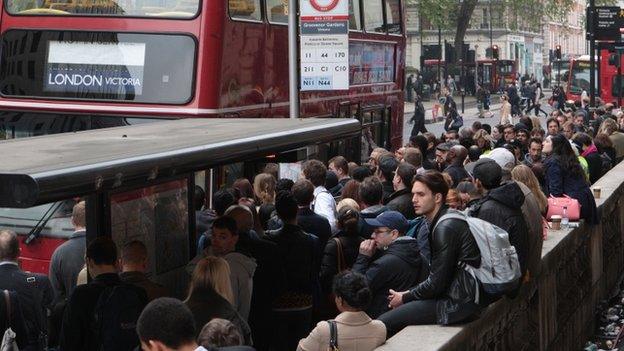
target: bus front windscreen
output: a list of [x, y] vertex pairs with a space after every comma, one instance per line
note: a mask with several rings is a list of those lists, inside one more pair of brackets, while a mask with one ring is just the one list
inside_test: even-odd
[[574, 61], [573, 63], [569, 85], [569, 89], [568, 93], [576, 95], [580, 95], [584, 91], [589, 91], [590, 83], [590, 66], [589, 62], [581, 61]]
[[18, 0], [12, 1], [5, 1], [7, 12], [13, 15], [63, 15], [86, 16], [107, 16], [140, 17], [185, 18], [192, 18], [198, 13], [200, 0], [144, 0], [140, 1], [134, 0], [86, 0], [46, 1]]

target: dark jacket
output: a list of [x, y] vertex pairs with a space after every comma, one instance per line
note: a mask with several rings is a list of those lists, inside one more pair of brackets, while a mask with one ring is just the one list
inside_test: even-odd
[[228, 320], [238, 327], [244, 338], [245, 345], [252, 345], [251, 331], [249, 325], [245, 321], [236, 311], [230, 303], [213, 289], [207, 288], [197, 288], [192, 291], [185, 303], [192, 313], [194, 317], [198, 334], [207, 323], [214, 318], [219, 318]]
[[394, 187], [392, 181], [392, 179], [388, 180], [390, 181], [386, 181], [382, 183], [383, 191], [383, 196], [382, 198], [384, 203], [385, 203], [388, 197], [393, 193], [394, 193]]
[[64, 243], [55, 250], [52, 256], [50, 266], [49, 277], [55, 296], [55, 304], [62, 303], [68, 299], [76, 284], [78, 274], [83, 268], [85, 263], [84, 258], [86, 247], [86, 231], [77, 231], [72, 235], [68, 241]]
[[595, 200], [589, 186], [585, 180], [583, 174], [575, 174], [567, 170], [563, 170], [559, 160], [551, 156], [545, 160], [546, 175], [545, 180], [547, 191], [547, 196], [552, 195], [556, 197], [567, 195], [578, 200], [581, 207], [580, 215], [588, 224], [596, 224], [598, 221], [597, 210]]
[[451, 164], [444, 170], [444, 172], [449, 174], [451, 177], [453, 181], [453, 185], [451, 186], [455, 187], [463, 180], [467, 178], [468, 178], [469, 180], [470, 176], [463, 166]]
[[[27, 345], [22, 346], [24, 350], [43, 350], [45, 345], [45, 337], [47, 333], [47, 310], [50, 308], [53, 301], [53, 291], [49, 280], [45, 275], [25, 272], [20, 269], [16, 264], [8, 263], [0, 265], [0, 290], [7, 290], [16, 292], [20, 305], [15, 307], [20, 309], [24, 319], [27, 331], [27, 335], [21, 335], [27, 339]], [[0, 296], [0, 298], [4, 300], [4, 296]], [[5, 319], [3, 314], [0, 318]], [[0, 329], [3, 333], [5, 329]]]
[[365, 239], [369, 239], [373, 231], [373, 227], [372, 227], [366, 223], [365, 219], [376, 218], [380, 214], [388, 210], [387, 206], [379, 205], [375, 205], [365, 209], [360, 212], [360, 217], [358, 227], [360, 236]]
[[387, 250], [378, 252], [371, 257], [359, 254], [353, 267], [353, 271], [365, 275], [368, 281], [373, 296], [371, 303], [366, 311], [371, 318], [376, 318], [389, 310], [388, 305], [388, 299], [389, 289], [400, 291], [404, 291], [418, 283], [422, 264], [422, 259], [419, 252], [417, 243], [414, 238], [404, 236], [397, 239], [388, 246]]
[[[60, 349], [66, 351], [99, 350], [100, 346], [93, 328], [96, 306], [101, 295], [107, 287], [116, 286], [122, 283], [117, 273], [105, 273], [97, 276], [90, 282], [85, 285], [81, 285], [76, 287], [70, 297], [64, 312], [60, 340]], [[130, 286], [132, 289], [136, 289], [137, 293], [144, 298], [146, 304], [147, 302], [147, 297], [142, 289]]]
[[406, 219], [414, 219], [416, 216], [412, 202], [412, 196], [411, 189], [407, 188], [405, 189], [399, 190], [393, 193], [388, 197], [384, 203], [389, 210], [397, 211], [403, 214]]
[[342, 246], [345, 263], [347, 269], [351, 268], [355, 262], [358, 255], [359, 245], [364, 239], [355, 233], [353, 236], [348, 234], [343, 231], [340, 231], [328, 241], [325, 247], [321, 263], [320, 272], [320, 278], [321, 288], [324, 294], [328, 294], [331, 293], [333, 280], [334, 276], [339, 273], [338, 268], [337, 256], [338, 254], [338, 245], [336, 240], [340, 240]]
[[[296, 295], [305, 295], [310, 297], [310, 304], [312, 295], [318, 292], [318, 275], [320, 264], [320, 252], [318, 239], [316, 236], [306, 233], [297, 225], [285, 223], [283, 227], [274, 231], [266, 231], [267, 240], [274, 242], [277, 246], [277, 255], [279, 262], [279, 271], [283, 277], [283, 284], [274, 287], [273, 293], [277, 300], [274, 305], [281, 306]], [[307, 302], [299, 300], [299, 302], [305, 303]]]
[[596, 150], [585, 155], [584, 157], [588, 163], [589, 179], [590, 183], [592, 184], [599, 180], [608, 170], [608, 169], [603, 168], [603, 164], [602, 159], [600, 155]]
[[429, 242], [430, 242], [432, 261], [428, 278], [403, 295], [403, 302], [405, 303], [416, 300], [426, 300], [431, 299], [438, 300], [437, 315], [438, 322], [445, 324], [462, 321], [471, 316], [478, 311], [473, 302], [474, 296], [470, 293], [460, 295], [457, 291], [469, 291], [475, 284], [474, 280], [467, 279], [463, 269], [458, 267], [458, 263], [465, 263], [478, 268], [481, 263], [481, 254], [467, 223], [459, 219], [446, 219], [438, 224], [440, 217], [448, 212], [448, 206], [440, 209], [430, 224]]
[[3, 332], [10, 327], [16, 335], [16, 340], [17, 345], [20, 350], [29, 350], [26, 349], [28, 342], [28, 333], [23, 314], [21, 304], [15, 291], [8, 291], [10, 308], [10, 317], [8, 317], [9, 312], [7, 309], [5, 293], [0, 290], [0, 331]]
[[280, 270], [277, 245], [270, 241], [259, 238], [249, 232], [241, 232], [239, 235], [239, 240], [236, 247], [236, 251], [246, 254], [256, 259], [257, 267], [253, 277], [253, 286], [249, 317], [248, 321], [253, 333], [255, 343], [260, 346], [267, 345], [270, 341], [272, 333], [272, 305], [274, 298], [274, 288], [281, 283], [281, 276], [275, 273]]
[[297, 222], [301, 229], [307, 233], [317, 236], [319, 240], [319, 246], [322, 250], [325, 246], [331, 235], [331, 227], [328, 220], [323, 216], [317, 214], [309, 208], [299, 208], [297, 216]]
[[122, 282], [136, 286], [144, 290], [146, 293], [149, 302], [157, 298], [169, 296], [167, 289], [163, 286], [152, 281], [148, 279], [144, 272], [133, 271], [131, 272], [123, 272], [119, 274], [120, 278]]
[[497, 226], [506, 231], [509, 235], [509, 242], [516, 248], [521, 268], [522, 274], [526, 273], [528, 252], [528, 228], [522, 212], [522, 206], [525, 200], [524, 194], [522, 190], [515, 182], [510, 182], [489, 191], [472, 209], [471, 216], [479, 218]]

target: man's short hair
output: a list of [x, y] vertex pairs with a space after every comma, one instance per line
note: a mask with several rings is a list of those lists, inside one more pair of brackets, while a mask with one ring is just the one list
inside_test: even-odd
[[121, 255], [123, 263], [140, 264], [146, 261], [148, 257], [147, 249], [143, 242], [135, 240], [124, 245], [121, 251]]
[[352, 174], [352, 178], [359, 182], [361, 182], [366, 178], [372, 175], [371, 169], [365, 166], [357, 166], [359, 167], [355, 168]]
[[328, 164], [332, 164], [333, 163], [335, 168], [338, 169], [342, 170], [342, 171], [344, 175], [348, 175], [349, 173], [349, 169], [348, 162], [345, 157], [341, 156], [336, 156], [329, 160]]
[[315, 160], [310, 160], [303, 163], [302, 167], [302, 171], [306, 179], [312, 182], [315, 187], [322, 186], [325, 184], [327, 168], [325, 166], [321, 161]]
[[276, 193], [282, 191], [291, 191], [291, 190], [294, 185], [294, 181], [288, 178], [283, 178], [279, 180], [276, 183], [275, 189]]
[[81, 201], [74, 205], [72, 213], [72, 222], [75, 226], [82, 227], [86, 227], [86, 206], [85, 201]]
[[195, 342], [196, 328], [193, 315], [189, 308], [182, 302], [178, 299], [163, 297], [154, 300], [147, 305], [138, 318], [136, 330], [140, 340], [145, 343], [151, 340], [160, 342], [172, 349], [177, 349], [182, 346]]
[[417, 174], [414, 178], [413, 182], [420, 182], [424, 184], [432, 193], [432, 195], [441, 194], [442, 198], [442, 203], [445, 203], [447, 194], [449, 189], [449, 185], [448, 184], [441, 173], [437, 171], [432, 170], [428, 170], [421, 174]]
[[369, 206], [380, 204], [383, 196], [383, 187], [381, 181], [375, 176], [371, 176], [364, 179], [364, 181], [360, 184], [359, 193], [360, 198], [362, 202]]
[[19, 241], [17, 235], [14, 231], [8, 230], [0, 230], [0, 261], [15, 261], [19, 256]]
[[243, 345], [244, 340], [238, 327], [228, 320], [219, 318], [213, 318], [203, 327], [198, 336], [197, 340], [199, 345], [207, 349]]
[[473, 174], [474, 178], [479, 180], [484, 188], [487, 190], [493, 189], [499, 186], [502, 178], [502, 169], [494, 160], [486, 158], [478, 160], [473, 169]]
[[228, 208], [236, 203], [236, 199], [235, 198], [233, 189], [229, 188], [221, 189], [214, 193], [213, 198], [213, 208], [217, 215], [218, 216], [223, 216], [225, 212]]
[[292, 190], [292, 194], [296, 201], [298, 206], [307, 206], [313, 201], [314, 197], [314, 185], [309, 181], [305, 179], [300, 179], [293, 185]]
[[416, 167], [408, 163], [402, 162], [404, 163], [400, 163], [396, 170], [397, 175], [405, 186], [411, 189], [413, 178], [416, 175], [417, 171]]
[[386, 181], [391, 181], [394, 176], [394, 173], [399, 163], [396, 159], [393, 154], [387, 154], [379, 157], [379, 168], [384, 177]]
[[541, 145], [543, 141], [541, 140], [543, 139], [536, 137], [534, 137], [530, 139], [529, 146], [533, 143], [536, 143]]
[[101, 236], [91, 241], [87, 247], [86, 252], [86, 258], [90, 259], [97, 265], [115, 265], [117, 260], [117, 249], [115, 244], [110, 237]]
[[229, 231], [232, 235], [238, 235], [237, 225], [236, 220], [231, 217], [227, 216], [223, 216], [216, 219], [215, 220], [212, 225], [212, 228], [225, 229]]
[[294, 198], [292, 194], [288, 192], [280, 192], [277, 196], [275, 206], [276, 211], [279, 217], [284, 221], [289, 221], [294, 219], [297, 217], [298, 207], [297, 203]]
[[417, 168], [420, 168], [422, 165], [422, 155], [421, 151], [417, 148], [409, 147], [405, 149], [403, 156], [403, 160], [408, 163]]

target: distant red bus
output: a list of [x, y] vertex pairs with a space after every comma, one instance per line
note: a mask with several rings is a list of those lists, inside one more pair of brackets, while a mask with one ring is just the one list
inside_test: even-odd
[[[175, 118], [226, 117], [287, 118], [289, 113], [287, 9], [283, 0], [144, 0], [140, 1], [78, 0], [0, 1], [0, 140], [132, 124]], [[403, 0], [356, 0], [349, 2], [350, 90], [334, 92], [304, 92], [300, 94], [301, 117], [344, 117], [360, 119], [363, 127], [370, 129], [377, 145], [393, 149], [401, 146], [402, 139], [405, 74], [405, 13]], [[25, 259], [49, 260], [49, 253], [71, 233], [66, 213], [52, 219], [65, 218], [60, 231], [43, 229], [40, 239], [46, 249], [23, 249]], [[0, 213], [0, 228], [12, 228], [25, 235], [47, 212], [46, 207], [33, 208], [30, 215], [19, 212]], [[32, 267], [34, 271], [48, 271], [40, 262]]]
[[[583, 55], [578, 57], [570, 59], [568, 74], [562, 74], [562, 79], [565, 83], [566, 99], [574, 101], [580, 101], [584, 90], [589, 95], [590, 85], [590, 55]], [[604, 66], [604, 62], [608, 64], [608, 52], [607, 54], [606, 60], [601, 60], [600, 66], [601, 70], [601, 86], [600, 90], [601, 98], [608, 102], [612, 102], [613, 100], [610, 90], [611, 84], [611, 79], [607, 79], [613, 75], [613, 70], [610, 69]], [[596, 87], [598, 83], [598, 75], [596, 71], [595, 77]], [[596, 69], [598, 69], [599, 65], [598, 61], [596, 61]]]
[[492, 92], [495, 92], [501, 90], [516, 79], [517, 73], [517, 64], [515, 60], [482, 59], [477, 61], [477, 82], [481, 85], [487, 88]]

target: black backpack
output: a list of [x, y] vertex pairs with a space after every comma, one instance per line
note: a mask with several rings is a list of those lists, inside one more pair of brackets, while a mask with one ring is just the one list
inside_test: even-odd
[[137, 321], [143, 309], [147, 303], [147, 298], [145, 292], [139, 288], [126, 284], [118, 284], [120, 285], [107, 286], [101, 294], [95, 306], [94, 325], [94, 331], [100, 346], [99, 350], [104, 351], [121, 350], [119, 351], [133, 350], [139, 345], [139, 341], [136, 331], [136, 327]]

